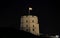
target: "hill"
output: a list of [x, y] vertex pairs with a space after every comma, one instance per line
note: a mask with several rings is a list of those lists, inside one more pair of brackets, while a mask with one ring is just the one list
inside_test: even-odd
[[8, 27], [4, 28], [0, 28], [0, 31], [1, 37], [6, 38], [13, 38], [11, 37], [16, 38], [35, 38], [39, 36], [36, 36], [30, 33], [23, 31], [11, 28], [6, 28]]
[[0, 27], [0, 33], [1, 37], [6, 38], [49, 38], [44, 36], [46, 35], [37, 36], [32, 34], [31, 33], [20, 30], [15, 29], [10, 27], [2, 27], [4, 28]]

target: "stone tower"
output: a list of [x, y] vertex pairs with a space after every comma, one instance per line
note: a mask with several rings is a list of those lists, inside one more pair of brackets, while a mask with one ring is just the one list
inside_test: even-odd
[[21, 21], [20, 30], [21, 30], [32, 33], [32, 34], [36, 35], [40, 35], [39, 31], [39, 27], [38, 18], [37, 16], [29, 15], [23, 15], [25, 16], [21, 16]]

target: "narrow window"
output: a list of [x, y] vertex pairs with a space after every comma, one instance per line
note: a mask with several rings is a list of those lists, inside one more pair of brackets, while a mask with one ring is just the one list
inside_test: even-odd
[[28, 22], [28, 20], [25, 21]]
[[33, 26], [34, 28], [34, 25]]
[[34, 22], [34, 20], [31, 21]]
[[34, 32], [34, 29], [33, 30]]
[[25, 26], [28, 27], [28, 25]]
[[28, 29], [25, 30], [28, 31]]

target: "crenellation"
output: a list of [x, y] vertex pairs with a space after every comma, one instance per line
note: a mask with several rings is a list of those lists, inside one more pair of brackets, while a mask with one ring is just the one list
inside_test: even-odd
[[[39, 25], [37, 16], [27, 15], [29, 16], [22, 16], [21, 21], [21, 26], [23, 29], [22, 30], [26, 31], [27, 33], [27, 31], [35, 35], [40, 35], [39, 30]], [[34, 24], [34, 28], [33, 26]], [[34, 29], [34, 30], [33, 31], [33, 29]]]

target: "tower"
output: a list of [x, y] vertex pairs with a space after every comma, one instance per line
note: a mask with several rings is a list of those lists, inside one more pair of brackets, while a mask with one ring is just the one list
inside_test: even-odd
[[38, 18], [37, 16], [30, 15], [30, 11], [33, 9], [30, 7], [29, 8], [29, 15], [27, 15], [21, 16], [21, 20], [20, 29], [21, 30], [32, 33], [32, 34], [36, 35], [40, 35], [39, 31], [39, 27]]

